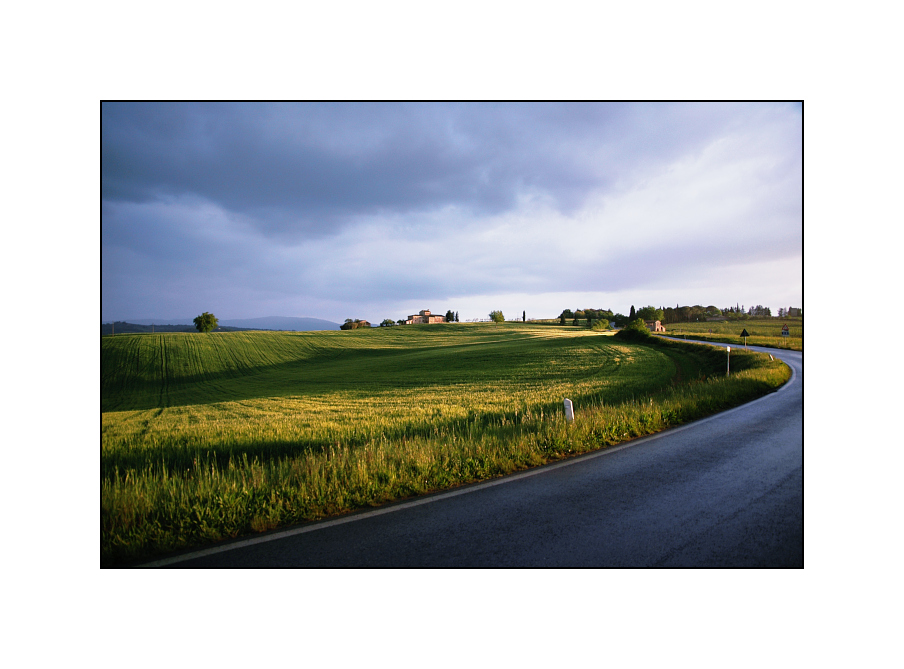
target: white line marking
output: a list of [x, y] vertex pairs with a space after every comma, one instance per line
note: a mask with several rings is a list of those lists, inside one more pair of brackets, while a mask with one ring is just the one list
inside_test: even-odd
[[237, 541], [227, 544], [137, 565], [140, 568], [150, 568], [163, 567], [198, 558], [299, 535], [402, 510], [408, 509], [541, 474], [556, 469], [573, 465], [591, 459], [603, 456], [633, 447], [718, 419], [756, 403], [767, 400], [796, 382], [796, 374], [794, 368], [789, 364], [792, 374], [788, 381], [776, 391], [734, 408], [676, 427], [610, 447], [572, 457], [567, 460], [538, 467], [492, 480], [470, 485], [466, 487], [364, 512], [357, 512], [352, 515], [324, 521], [315, 521], [311, 524], [262, 536]]

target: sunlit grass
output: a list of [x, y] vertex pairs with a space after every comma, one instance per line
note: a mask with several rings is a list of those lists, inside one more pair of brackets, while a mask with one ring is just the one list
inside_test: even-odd
[[[659, 430], [723, 409], [774, 389], [788, 377], [785, 365], [751, 353], [732, 357], [733, 377], [724, 379], [724, 356], [705, 347], [627, 345], [586, 330], [506, 325], [502, 326], [424, 326], [341, 333], [232, 333], [225, 335], [136, 335], [103, 341], [102, 404], [119, 408], [102, 414], [101, 463], [102, 558], [106, 565], [309, 520], [500, 475]], [[562, 416], [562, 397], [575, 400], [578, 420], [568, 427]]]

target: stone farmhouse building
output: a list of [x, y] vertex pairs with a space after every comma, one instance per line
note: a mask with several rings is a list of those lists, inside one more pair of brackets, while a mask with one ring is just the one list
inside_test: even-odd
[[409, 316], [408, 320], [406, 320], [406, 325], [416, 324], [445, 323], [445, 317], [441, 315], [433, 315], [430, 310], [421, 310], [418, 314]]
[[653, 321], [645, 321], [646, 326], [653, 332], [666, 332], [665, 328], [659, 320]]

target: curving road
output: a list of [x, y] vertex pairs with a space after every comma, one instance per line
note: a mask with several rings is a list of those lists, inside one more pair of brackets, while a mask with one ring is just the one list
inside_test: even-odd
[[802, 353], [752, 347], [783, 359], [793, 370], [792, 379], [779, 391], [732, 410], [628, 444], [496, 480], [348, 516], [231, 543], [146, 565], [159, 567], [240, 568], [379, 568], [658, 567], [803, 568], [803, 376]]

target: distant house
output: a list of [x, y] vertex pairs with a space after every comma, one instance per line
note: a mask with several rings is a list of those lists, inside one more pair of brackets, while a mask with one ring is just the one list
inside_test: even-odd
[[789, 317], [800, 317], [801, 313], [801, 312], [800, 308], [789, 308], [787, 315]]
[[659, 320], [651, 321], [645, 321], [645, 325], [653, 332], [666, 332], [665, 328]]
[[441, 323], [445, 322], [445, 317], [440, 315], [433, 315], [430, 310], [421, 310], [418, 314], [409, 316], [408, 320], [406, 320], [406, 325], [415, 324], [420, 324]]

